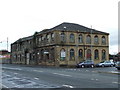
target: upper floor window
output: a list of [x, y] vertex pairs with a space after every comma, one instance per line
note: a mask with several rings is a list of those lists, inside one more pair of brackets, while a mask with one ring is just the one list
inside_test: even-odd
[[102, 36], [102, 44], [106, 44], [106, 40], [105, 36]]
[[83, 36], [80, 34], [78, 38], [79, 43], [83, 43]]
[[95, 36], [94, 39], [94, 43], [97, 44], [99, 43], [98, 36]]
[[49, 38], [49, 34], [46, 35], [46, 39], [48, 42]]
[[70, 34], [70, 42], [75, 42], [75, 39], [74, 34]]
[[61, 36], [61, 42], [65, 42], [66, 41], [65, 37], [65, 33], [63, 33], [65, 32], [61, 33], [60, 38]]
[[51, 38], [53, 41], [54, 37], [54, 33], [51, 33]]
[[41, 36], [41, 40], [43, 41], [44, 40], [44, 36]]
[[91, 44], [91, 36], [89, 35], [87, 35], [86, 39], [86, 43], [89, 44]]
[[41, 38], [40, 36], [38, 41], [41, 42]]

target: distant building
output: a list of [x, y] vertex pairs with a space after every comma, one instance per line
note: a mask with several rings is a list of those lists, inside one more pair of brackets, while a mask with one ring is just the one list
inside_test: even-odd
[[0, 50], [0, 63], [6, 64], [10, 63], [10, 52], [9, 52], [6, 50]]
[[117, 53], [117, 54], [113, 56], [113, 59], [115, 62], [120, 61], [120, 52]]
[[11, 57], [12, 63], [19, 64], [31, 64], [44, 65], [63, 66], [61, 65], [70, 66], [74, 66], [79, 62], [87, 59], [91, 59], [94, 60], [95, 63], [105, 60], [109, 60], [109, 33], [99, 31], [94, 29], [88, 28], [84, 26], [78, 24], [70, 23], [63, 23], [50, 29], [46, 29], [41, 31], [42, 32], [37, 32], [33, 35], [28, 37], [22, 38], [18, 40], [11, 44]]

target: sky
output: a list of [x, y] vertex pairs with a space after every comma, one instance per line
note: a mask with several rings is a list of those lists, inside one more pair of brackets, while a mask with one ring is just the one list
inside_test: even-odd
[[10, 52], [10, 44], [21, 38], [32, 35], [37, 31], [38, 32], [44, 29], [48, 29], [60, 24], [64, 22], [76, 23], [90, 28], [91, 28], [92, 25], [92, 28], [100, 31], [108, 32], [110, 34], [109, 37], [109, 53], [112, 54], [116, 54], [118, 51], [118, 1], [120, 0], [0, 0], [0, 42], [2, 41], [2, 43], [0, 43], [0, 49], [7, 49], [7, 36], [8, 38], [8, 49]]

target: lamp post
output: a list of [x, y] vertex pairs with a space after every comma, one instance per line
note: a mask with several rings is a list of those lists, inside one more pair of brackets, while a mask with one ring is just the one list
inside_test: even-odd
[[86, 48], [84, 44], [84, 60], [86, 60], [86, 55], [85, 57], [86, 53], [85, 53], [87, 49], [87, 46]]

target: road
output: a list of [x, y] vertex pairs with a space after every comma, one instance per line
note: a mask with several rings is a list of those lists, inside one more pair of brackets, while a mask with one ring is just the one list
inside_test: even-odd
[[120, 72], [114, 67], [95, 68], [63, 68], [47, 67], [33, 66], [19, 65], [3, 64], [2, 67], [2, 86], [5, 88], [118, 88], [118, 87], [120, 84], [119, 80]]

